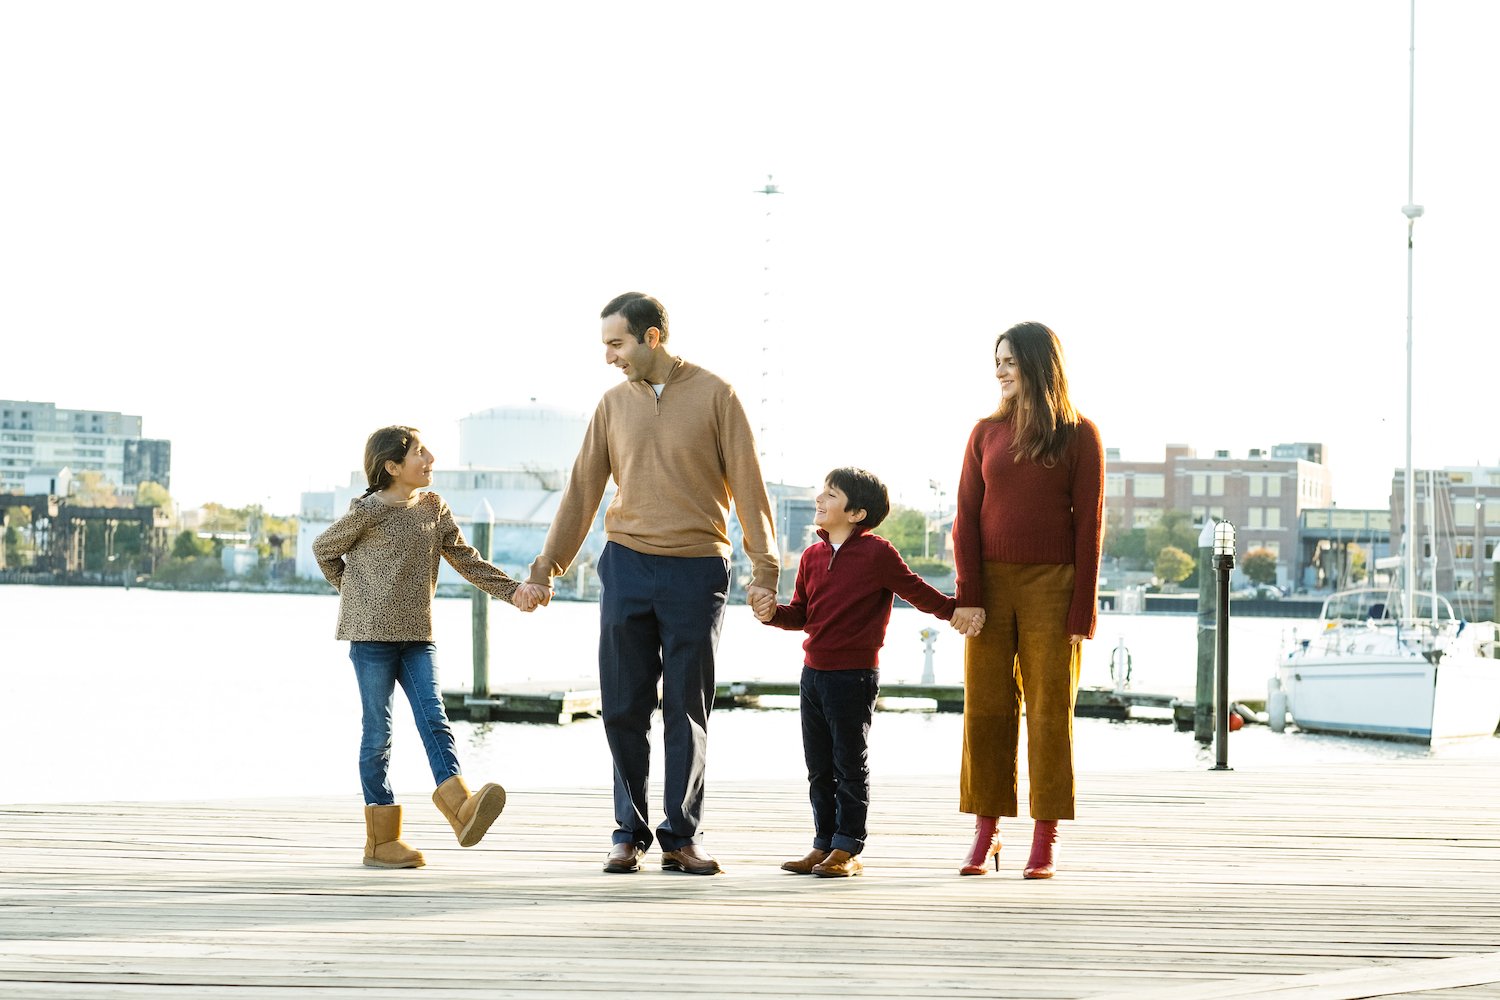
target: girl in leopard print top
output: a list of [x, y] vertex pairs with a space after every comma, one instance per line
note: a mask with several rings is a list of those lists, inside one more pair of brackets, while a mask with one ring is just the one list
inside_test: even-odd
[[351, 503], [349, 511], [316, 539], [312, 548], [327, 579], [341, 593], [337, 638], [348, 640], [363, 708], [359, 769], [364, 794], [367, 835], [363, 864], [383, 868], [421, 867], [424, 857], [400, 840], [401, 807], [395, 803], [388, 776], [391, 745], [391, 712], [396, 684], [403, 687], [422, 739], [437, 788], [432, 798], [465, 848], [477, 844], [504, 807], [505, 791], [491, 782], [471, 795], [462, 777], [437, 678], [431, 616], [440, 556], [483, 591], [529, 612], [534, 608], [515, 598], [518, 583], [467, 544], [446, 503], [430, 489], [434, 458], [412, 427], [394, 426], [375, 431], [366, 442], [365, 468], [369, 489]]

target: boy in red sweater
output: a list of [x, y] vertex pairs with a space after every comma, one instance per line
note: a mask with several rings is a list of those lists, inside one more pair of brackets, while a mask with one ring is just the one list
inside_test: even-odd
[[815, 502], [819, 541], [807, 548], [801, 557], [791, 604], [779, 606], [768, 600], [753, 608], [760, 621], [783, 629], [806, 631], [804, 668], [800, 685], [802, 730], [815, 827], [813, 849], [806, 857], [782, 864], [785, 871], [829, 877], [860, 876], [869, 804], [868, 736], [878, 692], [877, 666], [896, 593], [918, 608], [945, 620], [951, 619], [956, 603], [914, 574], [888, 540], [870, 532], [888, 515], [890, 505], [886, 488], [872, 473], [856, 468], [838, 468], [829, 474], [824, 489]]

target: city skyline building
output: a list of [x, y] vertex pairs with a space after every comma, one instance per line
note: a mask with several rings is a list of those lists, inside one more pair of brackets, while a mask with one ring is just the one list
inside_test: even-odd
[[[1417, 589], [1471, 599], [1483, 606], [1483, 597], [1493, 593], [1494, 558], [1500, 543], [1500, 466], [1473, 465], [1414, 470], [1416, 562]], [[1391, 488], [1391, 552], [1400, 553], [1408, 530], [1404, 515], [1405, 469], [1394, 471]]]
[[28, 475], [35, 469], [69, 469], [74, 479], [82, 472], [97, 471], [122, 494], [131, 496], [142, 481], [153, 481], [170, 490], [171, 441], [143, 438], [143, 417], [114, 411], [62, 408], [54, 402], [0, 399], [0, 492], [24, 492]]

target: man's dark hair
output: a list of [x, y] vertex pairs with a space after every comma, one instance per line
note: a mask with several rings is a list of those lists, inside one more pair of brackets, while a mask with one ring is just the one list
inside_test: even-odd
[[843, 467], [831, 471], [825, 479], [828, 484], [844, 493], [847, 498], [847, 511], [865, 510], [865, 518], [857, 524], [868, 530], [872, 530], [882, 522], [891, 510], [887, 488], [875, 475], [863, 469], [854, 467]]
[[624, 315], [631, 333], [639, 342], [643, 342], [646, 331], [654, 326], [660, 331], [660, 343], [666, 343], [669, 335], [667, 311], [656, 298], [637, 292], [627, 292], [612, 299], [601, 312], [600, 319], [607, 318], [618, 313]]

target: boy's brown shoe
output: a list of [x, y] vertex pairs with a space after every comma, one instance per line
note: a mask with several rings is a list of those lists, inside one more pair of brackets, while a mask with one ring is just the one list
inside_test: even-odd
[[863, 871], [863, 866], [858, 857], [837, 849], [831, 852], [825, 860], [813, 866], [812, 873], [820, 877], [848, 877], [861, 875]]
[[829, 853], [815, 848], [802, 859], [785, 861], [781, 866], [782, 870], [798, 874], [811, 874], [815, 866], [824, 861]]

